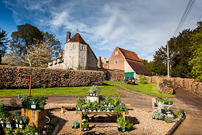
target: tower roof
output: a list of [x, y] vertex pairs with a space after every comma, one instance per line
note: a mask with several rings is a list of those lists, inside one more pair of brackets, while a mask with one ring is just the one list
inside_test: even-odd
[[69, 42], [77, 42], [85, 44], [87, 44], [80, 35], [79, 33], [76, 33], [70, 40]]

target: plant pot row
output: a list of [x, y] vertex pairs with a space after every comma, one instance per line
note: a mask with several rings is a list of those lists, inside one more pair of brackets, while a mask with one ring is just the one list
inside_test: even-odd
[[35, 110], [44, 110], [44, 106], [42, 109], [39, 105], [40, 104], [36, 104], [26, 103], [22, 103], [22, 108], [25, 108]]

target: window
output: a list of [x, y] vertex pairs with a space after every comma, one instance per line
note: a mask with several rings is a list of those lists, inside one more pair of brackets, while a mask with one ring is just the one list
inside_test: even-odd
[[73, 49], [75, 49], [75, 44], [73, 44]]
[[82, 50], [85, 50], [85, 48], [86, 47], [82, 46]]
[[114, 65], [118, 65], [118, 60], [115, 60], [114, 63]]
[[117, 52], [116, 50], [115, 55], [118, 55], [118, 51]]

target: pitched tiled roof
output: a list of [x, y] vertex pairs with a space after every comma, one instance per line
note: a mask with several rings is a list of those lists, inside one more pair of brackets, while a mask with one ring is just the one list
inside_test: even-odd
[[126, 59], [126, 60], [133, 70], [138, 74], [151, 75], [152, 75], [150, 72], [145, 66], [142, 62], [140, 62], [129, 60]]
[[85, 44], [87, 44], [80, 35], [79, 33], [76, 33], [70, 40], [69, 42], [77, 42]]
[[143, 61], [140, 59], [139, 58], [135, 52], [129, 51], [118, 47], [118, 48], [122, 53], [125, 57], [127, 59], [133, 60], [141, 62]]

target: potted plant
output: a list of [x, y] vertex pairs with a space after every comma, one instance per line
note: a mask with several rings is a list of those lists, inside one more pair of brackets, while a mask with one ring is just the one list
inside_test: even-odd
[[111, 98], [108, 94], [105, 98], [105, 103], [108, 105], [112, 99]]
[[45, 105], [46, 105], [46, 101], [48, 98], [49, 97], [42, 96], [40, 97], [38, 97], [38, 102], [37, 109], [39, 110], [43, 110]]
[[80, 123], [76, 121], [75, 120], [72, 124], [72, 128], [79, 128]]
[[165, 118], [165, 122], [168, 123], [172, 123], [173, 121], [173, 117], [170, 117], [166, 116]]
[[119, 97], [115, 97], [114, 100], [114, 105], [116, 106], [121, 102], [120, 99], [120, 95]]
[[1, 123], [2, 127], [5, 127], [6, 126], [5, 122], [5, 118], [2, 118], [1, 116], [0, 121], [0, 125]]
[[82, 100], [78, 97], [76, 105], [76, 109], [77, 111], [81, 111], [82, 109]]
[[26, 102], [27, 104], [28, 100], [28, 96], [26, 95], [22, 95], [21, 97], [20, 95], [20, 99], [22, 103], [22, 108], [27, 108]]
[[97, 87], [98, 86], [92, 86], [88, 91], [88, 95], [91, 96], [95, 96], [96, 91]]
[[157, 112], [151, 117], [154, 119], [160, 120], [164, 120], [164, 116], [163, 113], [159, 112]]
[[120, 107], [119, 105], [114, 108], [114, 113], [120, 114], [121, 110], [121, 105]]
[[117, 114], [117, 121], [118, 127], [118, 131], [125, 132], [125, 128], [128, 123], [128, 121], [124, 121], [124, 117], [122, 116], [118, 116]]
[[82, 124], [82, 131], [88, 131], [89, 129], [89, 123], [88, 122], [84, 122], [86, 123]]
[[8, 118], [6, 121], [6, 128], [10, 128], [14, 127], [14, 122], [13, 118]]
[[134, 124], [132, 123], [127, 123], [126, 127], [126, 131], [128, 131], [132, 130]]
[[96, 100], [95, 102], [92, 103], [92, 106], [93, 112], [96, 112], [97, 104]]
[[39, 101], [38, 97], [37, 96], [33, 96], [31, 99], [31, 109], [36, 110], [37, 109], [37, 105]]

